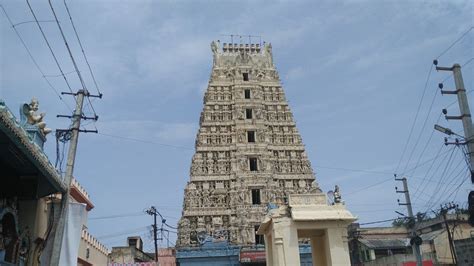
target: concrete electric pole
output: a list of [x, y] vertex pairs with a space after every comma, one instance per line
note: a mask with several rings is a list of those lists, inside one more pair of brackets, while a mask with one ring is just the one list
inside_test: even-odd
[[60, 213], [59, 219], [57, 223], [53, 245], [53, 250], [51, 258], [50, 265], [59, 266], [60, 260], [61, 249], [64, 236], [65, 225], [68, 223], [67, 218], [69, 209], [70, 195], [70, 189], [72, 182], [79, 134], [81, 132], [98, 132], [95, 130], [80, 130], [81, 119], [90, 119], [97, 120], [98, 116], [92, 117], [87, 117], [83, 115], [83, 105], [85, 97], [97, 97], [101, 99], [102, 95], [90, 95], [86, 89], [82, 89], [75, 93], [67, 93], [63, 92], [62, 94], [72, 95], [76, 96], [76, 106], [73, 116], [59, 115], [57, 116], [71, 118], [72, 122], [72, 127], [69, 129], [58, 129], [57, 132], [69, 132], [71, 135], [66, 168], [66, 172], [64, 178], [64, 182], [66, 186], [66, 192], [62, 194]]
[[453, 239], [449, 225], [447, 219], [447, 215], [448, 211], [452, 209], [456, 209], [458, 206], [452, 203], [448, 203], [450, 204], [446, 204], [443, 206], [441, 206], [440, 213], [442, 214], [447, 232], [450, 249], [451, 254], [453, 259], [453, 265], [457, 265], [457, 257], [455, 249], [453, 243]]
[[400, 179], [395, 177], [395, 181], [403, 181], [403, 190], [399, 190], [396, 186], [396, 192], [405, 194], [405, 203], [400, 203], [399, 199], [397, 204], [407, 206], [408, 216], [409, 221], [408, 226], [410, 230], [410, 243], [412, 246], [413, 252], [416, 256], [417, 266], [422, 266], [422, 258], [420, 250], [420, 246], [422, 241], [420, 237], [417, 235], [415, 225], [416, 221], [413, 213], [411, 201], [408, 188], [407, 179], [404, 177]]
[[[457, 95], [460, 112], [460, 116], [450, 116], [446, 115], [448, 110], [444, 109], [443, 111], [447, 120], [455, 119], [456, 120], [462, 120], [464, 131], [464, 135], [465, 143], [462, 144], [467, 145], [468, 156], [469, 160], [469, 167], [471, 175], [471, 181], [474, 185], [474, 143], [473, 139], [474, 135], [472, 122], [470, 110], [467, 98], [461, 71], [461, 67], [459, 64], [455, 64], [451, 67], [436, 67], [436, 70], [447, 71], [452, 71], [453, 73], [456, 89], [455, 91], [448, 91], [442, 90], [443, 84], [439, 85], [442, 94], [455, 94]], [[436, 59], [434, 62], [436, 66], [437, 65]]]
[[162, 216], [157, 210], [154, 206], [153, 206], [146, 210], [146, 213], [153, 216], [154, 218], [153, 230], [154, 236], [155, 255], [155, 260], [158, 264], [158, 243], [157, 230], [158, 232], [157, 225], [157, 215], [161, 215], [160, 216], [162, 220], [162, 225], [166, 221]]

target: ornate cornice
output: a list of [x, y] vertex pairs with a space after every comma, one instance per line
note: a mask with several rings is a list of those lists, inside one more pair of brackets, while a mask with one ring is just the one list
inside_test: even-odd
[[10, 137], [11, 141], [20, 149], [43, 174], [54, 187], [60, 192], [66, 192], [66, 186], [63, 182], [60, 175], [51, 163], [41, 147], [30, 138], [26, 130], [22, 127], [18, 121], [2, 100], [0, 100], [0, 130], [4, 131], [5, 134]]

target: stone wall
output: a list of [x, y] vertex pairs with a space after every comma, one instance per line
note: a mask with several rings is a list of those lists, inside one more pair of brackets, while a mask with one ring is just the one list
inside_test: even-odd
[[474, 265], [474, 237], [464, 239], [456, 240], [455, 239], [454, 243], [458, 261], [458, 265]]

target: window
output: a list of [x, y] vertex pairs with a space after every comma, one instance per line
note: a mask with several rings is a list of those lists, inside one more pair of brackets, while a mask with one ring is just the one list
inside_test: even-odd
[[249, 81], [249, 74], [247, 73], [243, 73], [243, 80], [245, 81]]
[[257, 205], [261, 204], [260, 195], [260, 189], [252, 189], [252, 203], [253, 205]]
[[256, 171], [258, 170], [257, 165], [257, 158], [249, 158], [249, 161], [250, 171]]
[[244, 94], [245, 98], [246, 99], [250, 99], [250, 89], [245, 89], [244, 92], [245, 96]]
[[247, 133], [248, 139], [248, 143], [255, 143], [255, 131], [248, 131]]
[[255, 244], [258, 245], [264, 245], [264, 236], [262, 235], [257, 235], [257, 233], [259, 226], [255, 226]]
[[252, 119], [252, 109], [246, 109], [246, 119]]

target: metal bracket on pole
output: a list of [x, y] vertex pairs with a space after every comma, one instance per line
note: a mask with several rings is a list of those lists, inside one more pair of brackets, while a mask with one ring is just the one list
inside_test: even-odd
[[411, 201], [407, 181], [408, 180], [404, 177], [400, 179], [395, 176], [395, 181], [403, 181], [403, 190], [399, 190], [395, 187], [397, 193], [403, 193], [405, 196], [405, 203], [400, 203], [399, 198], [397, 201], [399, 206], [407, 206], [408, 217], [408, 227], [410, 230], [410, 236], [411, 238], [410, 243], [412, 246], [413, 252], [416, 256], [417, 266], [422, 266], [422, 258], [420, 248], [422, 242], [421, 238], [417, 235], [415, 226], [416, 222], [413, 213]]
[[90, 94], [87, 90], [80, 90], [76, 93], [70, 92], [61, 92], [61, 95], [70, 95], [77, 96], [79, 94], [84, 94], [84, 96], [89, 97], [98, 98], [102, 98], [103, 94], [101, 93], [98, 95], [94, 95]]
[[[81, 118], [81, 119], [86, 120], [93, 120], [97, 121], [99, 117], [97, 116], [99, 115], [96, 115], [92, 117], [90, 117], [82, 115]], [[74, 116], [75, 115], [70, 116], [72, 115], [57, 115], [58, 118], [73, 118]]]
[[[436, 66], [436, 70], [447, 71], [453, 72], [453, 76], [456, 89], [455, 91], [442, 91], [443, 85], [442, 83], [438, 84], [442, 94], [456, 94], [457, 96], [460, 113], [460, 116], [447, 116], [447, 110], [443, 108], [443, 112], [447, 120], [461, 120], [463, 124], [464, 134], [463, 140], [467, 140], [463, 143], [457, 141], [454, 143], [447, 142], [445, 139], [445, 144], [465, 145], [467, 146], [468, 164], [471, 174], [471, 182], [474, 183], [474, 143], [470, 140], [474, 138], [474, 131], [471, 116], [471, 114], [462, 76], [461, 67], [459, 64], [455, 64], [451, 67], [440, 67]], [[432, 62], [437, 66], [437, 59]]]

